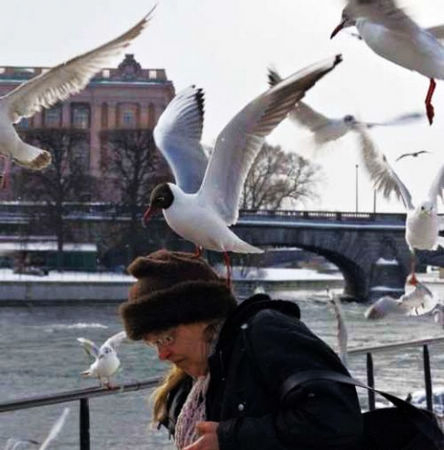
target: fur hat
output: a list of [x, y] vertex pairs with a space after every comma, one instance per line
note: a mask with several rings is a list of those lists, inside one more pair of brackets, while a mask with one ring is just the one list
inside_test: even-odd
[[129, 338], [135, 340], [140, 340], [148, 333], [166, 330], [181, 324], [186, 324], [226, 317], [236, 306], [236, 301], [224, 280], [220, 278], [204, 260], [189, 253], [175, 252], [170, 252], [166, 250], [160, 250], [143, 257], [137, 257], [128, 268], [128, 272], [137, 278], [137, 282], [130, 288], [128, 300], [120, 306], [119, 312], [123, 320], [125, 329]]

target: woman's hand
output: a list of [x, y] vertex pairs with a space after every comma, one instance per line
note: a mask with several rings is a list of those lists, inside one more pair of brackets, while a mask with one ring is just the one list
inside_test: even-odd
[[217, 435], [218, 422], [201, 422], [197, 423], [196, 428], [197, 431], [200, 436], [198, 440], [192, 444], [188, 446], [183, 448], [183, 450], [219, 450], [219, 447]]

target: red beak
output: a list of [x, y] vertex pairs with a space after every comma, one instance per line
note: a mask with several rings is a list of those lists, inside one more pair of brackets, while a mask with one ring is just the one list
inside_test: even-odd
[[343, 29], [345, 24], [345, 20], [343, 20], [333, 31], [331, 34], [330, 39], [332, 39], [337, 33]]
[[157, 209], [150, 206], [145, 212], [143, 216], [142, 222], [143, 226], [146, 226], [151, 216], [155, 214], [157, 211]]

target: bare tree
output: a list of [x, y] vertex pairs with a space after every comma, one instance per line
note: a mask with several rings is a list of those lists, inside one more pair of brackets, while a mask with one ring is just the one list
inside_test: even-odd
[[307, 199], [317, 198], [316, 189], [320, 179], [320, 167], [312, 163], [308, 160], [292, 152], [284, 152], [280, 146], [272, 146], [265, 143], [251, 168], [243, 187], [241, 202], [241, 209], [267, 209], [271, 210], [294, 206], [298, 203], [304, 203]]
[[65, 217], [69, 210], [68, 202], [89, 200], [94, 191], [94, 179], [89, 174], [89, 153], [88, 149], [89, 135], [88, 131], [77, 129], [51, 128], [21, 130], [21, 136], [26, 141], [50, 152], [52, 156], [52, 164], [43, 171], [35, 171], [23, 170], [15, 171], [13, 182], [13, 188], [16, 195], [19, 199], [43, 202], [44, 206], [42, 213], [39, 217], [39, 226], [54, 233], [57, 239], [57, 263], [58, 269], [62, 269], [63, 259], [63, 245], [69, 232], [65, 222]]
[[101, 132], [102, 149], [104, 150], [104, 168], [110, 180], [117, 199], [121, 206], [120, 210], [129, 214], [129, 221], [125, 234], [119, 237], [121, 244], [128, 248], [128, 259], [132, 259], [139, 254], [140, 242], [147, 241], [147, 233], [142, 231], [141, 222], [141, 212], [147, 203], [152, 190], [158, 183], [172, 179], [166, 163], [156, 148], [151, 129], [117, 129], [115, 130], [106, 130]]

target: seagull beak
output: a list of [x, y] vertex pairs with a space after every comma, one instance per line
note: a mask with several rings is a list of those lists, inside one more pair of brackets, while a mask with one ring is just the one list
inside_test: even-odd
[[157, 209], [150, 206], [145, 212], [143, 216], [142, 223], [143, 226], [145, 227], [150, 219], [150, 217], [156, 213], [157, 211]]
[[346, 21], [344, 19], [333, 31], [330, 36], [330, 39], [334, 38], [338, 32], [342, 30], [344, 28], [345, 24]]

